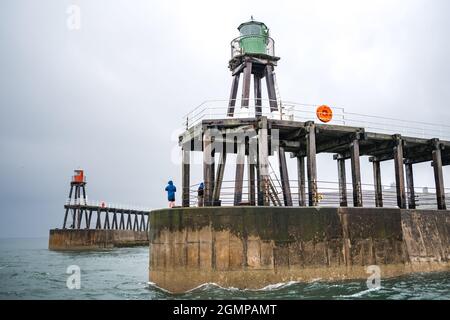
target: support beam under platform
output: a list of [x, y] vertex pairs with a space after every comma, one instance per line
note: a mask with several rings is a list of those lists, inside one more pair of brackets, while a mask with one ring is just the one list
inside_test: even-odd
[[205, 130], [203, 137], [203, 166], [204, 188], [204, 206], [212, 206], [212, 195], [214, 187], [214, 159], [212, 147], [213, 147], [209, 130]]
[[375, 196], [375, 203], [376, 207], [381, 208], [383, 207], [383, 194], [381, 176], [381, 172], [380, 161], [379, 161], [375, 158], [371, 158], [370, 161], [372, 162], [373, 166], [373, 172]]
[[405, 166], [406, 181], [408, 192], [408, 208], [411, 209], [416, 209], [415, 193], [414, 188], [413, 168], [413, 164], [409, 163], [408, 162]]
[[298, 180], [298, 186], [299, 202], [299, 206], [304, 207], [306, 206], [306, 200], [305, 185], [306, 181], [305, 172], [305, 157], [299, 156], [297, 156], [297, 160]]
[[224, 150], [221, 153], [220, 159], [217, 170], [216, 181], [214, 186], [213, 199], [213, 205], [216, 206], [220, 205], [220, 195], [224, 176], [224, 172], [226, 163], [226, 158], [227, 154]]
[[317, 177], [316, 152], [316, 128], [314, 122], [309, 122], [305, 124], [306, 132], [307, 130], [306, 139], [306, 147], [307, 165], [308, 187], [308, 200], [309, 206], [317, 206], [318, 202]]
[[354, 207], [363, 207], [362, 190], [361, 179], [360, 164], [359, 141], [360, 140], [356, 139], [351, 143], [350, 149], [351, 159], [352, 174], [353, 196], [353, 201]]
[[286, 206], [293, 206], [290, 186], [288, 172], [286, 160], [285, 151], [283, 147], [279, 146], [278, 154], [279, 156], [279, 165], [281, 182], [283, 194], [284, 204]]
[[347, 207], [348, 205], [347, 194], [346, 173], [345, 162], [345, 158], [340, 155], [335, 155], [334, 158], [337, 162], [338, 174], [339, 192], [340, 206], [343, 207]]
[[248, 166], [247, 164], [248, 170], [248, 199], [249, 203], [251, 206], [255, 206], [256, 204], [255, 180], [255, 178], [256, 164], [250, 160], [250, 157], [248, 157]]
[[234, 195], [234, 205], [237, 206], [241, 204], [242, 200], [243, 187], [243, 183], [245, 164], [245, 144], [242, 140], [242, 142], [238, 143], [238, 152], [236, 160], [235, 184]]
[[436, 189], [437, 205], [439, 210], [446, 210], [445, 195], [442, 164], [441, 147], [439, 143], [436, 143], [432, 152], [433, 164], [435, 183]]
[[402, 209], [406, 209], [406, 201], [405, 182], [404, 177], [403, 154], [403, 144], [400, 136], [395, 136], [394, 159], [395, 173], [396, 185], [397, 199], [397, 203], [398, 207]]
[[190, 205], [190, 148], [186, 149], [186, 147], [183, 147], [182, 150], [182, 206], [185, 207], [189, 207]]
[[258, 205], [263, 206], [269, 206], [269, 174], [268, 165], [269, 167], [268, 158], [268, 152], [269, 154], [268, 145], [268, 123], [266, 117], [261, 117], [259, 122], [258, 137], [258, 152], [259, 182], [260, 184], [258, 196]]

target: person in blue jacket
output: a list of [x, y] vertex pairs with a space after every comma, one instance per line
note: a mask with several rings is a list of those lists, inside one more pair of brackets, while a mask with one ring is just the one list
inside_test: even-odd
[[204, 205], [204, 184], [202, 181], [199, 186], [197, 191], [198, 193], [198, 207], [203, 207]]
[[167, 187], [166, 185], [165, 191], [167, 191], [169, 204], [169, 208], [173, 208], [175, 205], [175, 197], [176, 187], [173, 183], [173, 181], [169, 181]]

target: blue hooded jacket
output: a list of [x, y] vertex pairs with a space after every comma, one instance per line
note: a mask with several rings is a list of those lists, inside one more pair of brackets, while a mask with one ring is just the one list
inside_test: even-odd
[[173, 181], [169, 181], [167, 187], [166, 185], [165, 191], [167, 191], [168, 195], [168, 201], [175, 201], [175, 196], [176, 188], [174, 184], [173, 185]]
[[205, 183], [201, 182], [198, 188], [198, 196], [203, 196], [204, 194], [204, 184]]

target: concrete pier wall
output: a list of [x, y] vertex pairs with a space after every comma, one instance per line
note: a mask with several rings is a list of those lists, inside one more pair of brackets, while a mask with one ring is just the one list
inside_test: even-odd
[[450, 258], [450, 215], [449, 211], [414, 211], [402, 210], [401, 216], [403, 236], [410, 262], [414, 264], [423, 264], [445, 262], [449, 262]]
[[122, 230], [109, 230], [95, 229], [91, 230], [53, 229], [50, 230], [49, 243], [49, 249], [57, 251], [74, 250], [85, 250], [104, 249], [118, 247], [145, 246], [149, 244], [148, 237], [148, 233], [144, 231]]
[[379, 265], [383, 278], [416, 271], [449, 270], [450, 248], [449, 236], [450, 224], [450, 211], [413, 211], [396, 209], [346, 208], [228, 207], [207, 207], [202, 208], [177, 208], [152, 211], [150, 217], [150, 280], [159, 286], [173, 292], [183, 292], [204, 283], [213, 282], [225, 287], [250, 288], [261, 288], [270, 284], [289, 281], [310, 281], [316, 279], [336, 280], [341, 279], [365, 279], [370, 275], [365, 271], [368, 265]]

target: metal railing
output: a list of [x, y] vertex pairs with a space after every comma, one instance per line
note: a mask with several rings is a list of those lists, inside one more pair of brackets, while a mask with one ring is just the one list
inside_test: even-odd
[[[323, 181], [318, 181], [318, 206], [329, 207], [333, 207], [340, 206], [341, 200], [339, 189], [339, 185], [337, 182]], [[437, 209], [436, 191], [435, 188], [427, 187], [415, 187], [415, 200], [416, 208], [425, 209]], [[231, 180], [225, 180], [222, 184], [220, 198], [222, 206], [234, 206], [234, 195], [235, 181]], [[395, 185], [382, 185], [382, 192], [383, 207], [390, 208], [397, 208], [397, 194]], [[362, 191], [363, 207], [376, 207], [374, 186], [370, 184], [362, 184]], [[298, 207], [299, 203], [298, 180], [290, 180], [290, 189], [294, 207]], [[197, 192], [198, 184], [190, 186], [190, 206], [198, 206]], [[352, 183], [346, 184], [347, 193], [347, 207], [353, 207], [353, 192]], [[247, 202], [249, 194], [248, 180], [244, 180], [242, 195], [243, 202]], [[274, 186], [279, 199], [283, 200], [283, 193], [280, 185], [275, 181]], [[450, 189], [445, 189], [447, 207], [450, 206]], [[306, 187], [306, 199], [308, 196], [308, 191]], [[280, 205], [284, 206], [282, 200]], [[271, 202], [270, 206], [275, 206]], [[409, 202], [409, 193], [407, 196]]]
[[[364, 128], [368, 132], [391, 134], [399, 134], [423, 139], [439, 138], [443, 140], [450, 140], [450, 125], [445, 125], [419, 121], [408, 120], [346, 112], [343, 107], [332, 107], [333, 113], [333, 119], [328, 123], [335, 125], [359, 127]], [[317, 104], [310, 104], [298, 103], [287, 101], [276, 101], [279, 107], [279, 111], [271, 112], [268, 99], [262, 99], [262, 115], [270, 119], [297, 121], [301, 122], [312, 121], [318, 121], [316, 114]], [[183, 117], [183, 126], [187, 129], [194, 126], [204, 120], [225, 119], [231, 117], [227, 117], [227, 111], [229, 100], [209, 100], [202, 103]], [[250, 107], [240, 108], [241, 100], [236, 98], [236, 105], [233, 118], [255, 118], [255, 105], [254, 100], [250, 100]]]
[[[281, 111], [270, 112], [270, 99], [261, 99], [262, 116], [266, 116], [270, 119], [300, 121], [307, 121], [315, 119], [317, 105], [302, 104], [286, 101], [277, 101], [278, 105], [281, 105]], [[209, 120], [229, 118], [231, 117], [227, 117], [227, 111], [229, 100], [208, 100], [199, 105], [183, 117], [183, 126], [189, 128], [199, 123], [203, 120]], [[253, 100], [250, 100], [250, 104], [249, 108], [242, 108], [239, 106], [241, 103], [241, 99], [236, 99], [236, 105], [233, 118], [255, 118], [255, 105]], [[339, 124], [344, 125], [344, 108], [333, 108], [334, 115], [330, 124]]]
[[67, 199], [65, 204], [68, 205], [72, 205], [76, 206], [78, 205], [83, 206], [96, 207], [114, 209], [122, 210], [145, 211], [150, 211], [153, 209], [151, 208], [139, 205], [132, 205], [116, 203], [106, 201], [94, 200], [80, 198], [78, 199]]
[[[275, 44], [273, 39], [267, 36], [257, 35], [247, 35], [245, 36], [241, 36], [232, 40], [231, 43], [231, 57], [232, 59], [238, 56], [243, 55], [247, 53], [254, 54], [264, 54], [270, 56], [275, 56]], [[243, 41], [249, 41], [253, 40], [265, 46], [264, 48], [260, 48], [260, 52], [250, 51], [246, 52], [245, 45], [242, 45]]]

